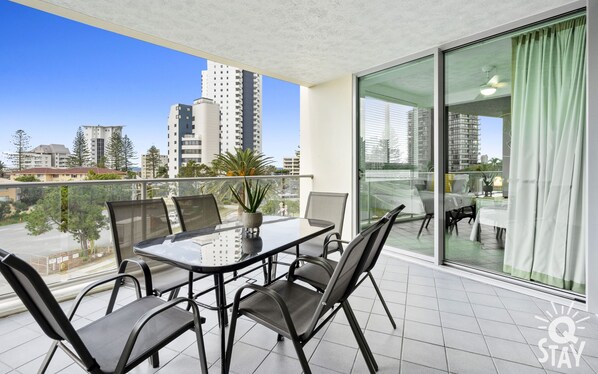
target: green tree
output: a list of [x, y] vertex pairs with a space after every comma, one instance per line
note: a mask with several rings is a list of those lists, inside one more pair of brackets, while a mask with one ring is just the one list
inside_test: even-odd
[[[104, 211], [105, 201], [114, 200], [124, 200], [130, 197], [130, 192], [125, 189], [117, 188], [107, 185], [84, 185], [82, 186], [67, 186], [47, 188], [45, 193], [32, 209], [30, 214], [25, 217], [26, 227], [30, 234], [36, 236], [55, 229], [62, 232], [71, 234], [80, 245], [82, 251], [89, 254], [93, 247], [93, 242], [99, 238], [101, 230], [107, 227], [108, 223]], [[120, 175], [110, 174], [98, 174], [91, 172], [86, 179], [95, 180], [120, 179]]]
[[[272, 163], [272, 158], [250, 149], [241, 150], [240, 148], [235, 150], [235, 153], [227, 152], [218, 155], [212, 162], [212, 169], [216, 174], [230, 176], [247, 176], [266, 175], [270, 171], [269, 167]], [[214, 183], [210, 185], [210, 191], [218, 197], [219, 201], [223, 201], [232, 200], [232, 194], [229, 187], [233, 183], [241, 199], [245, 199], [241, 181], [225, 181], [220, 183]], [[241, 206], [238, 211], [241, 212]], [[270, 190], [274, 191], [275, 187]]]
[[168, 178], [169, 176], [169, 170], [168, 165], [163, 165], [159, 167], [157, 172], [156, 174], [156, 178]]
[[180, 178], [204, 177], [214, 176], [216, 175], [212, 169], [205, 164], [197, 163], [194, 161], [190, 161], [186, 163], [186, 165], [181, 167], [178, 176]]
[[30, 137], [24, 130], [20, 129], [13, 134], [13, 136], [11, 144], [13, 145], [15, 152], [9, 155], [9, 157], [17, 170], [22, 170], [25, 161], [27, 156], [26, 153], [29, 148]]
[[9, 202], [5, 201], [0, 201], [0, 221], [3, 220], [11, 215], [11, 205]]
[[111, 135], [105, 150], [106, 164], [111, 168], [117, 170], [122, 170], [124, 161], [123, 158], [123, 139], [121, 133], [115, 130]]
[[137, 157], [134, 149], [133, 143], [129, 137], [126, 134], [122, 139], [122, 153], [123, 171], [129, 172], [132, 165], [132, 160]]
[[96, 165], [99, 168], [105, 168], [106, 166], [106, 156], [101, 156], [99, 159], [99, 160]]
[[69, 161], [69, 167], [79, 167], [89, 165], [90, 161], [90, 154], [85, 137], [83, 131], [81, 127], [79, 127], [76, 134], [75, 138], [73, 141], [73, 148], [72, 155]]
[[120, 175], [112, 173], [99, 174], [92, 170], [90, 170], [87, 175], [86, 180], [111, 180], [122, 179]]
[[155, 178], [158, 170], [160, 166], [160, 155], [159, 151], [156, 147], [152, 145], [148, 150], [146, 154], [146, 168], [148, 168], [150, 172], [151, 178]]
[[3, 161], [0, 160], [0, 178], [4, 178], [5, 176], [5, 172], [6, 166]]
[[272, 162], [272, 158], [266, 156], [259, 152], [256, 152], [251, 149], [236, 149], [234, 154], [230, 152], [226, 152], [218, 155], [212, 162], [212, 168], [216, 173], [228, 176], [243, 176], [264, 175], [269, 171], [268, 167]]
[[[24, 186], [20, 188], [20, 202], [24, 204], [27, 207], [33, 206], [43, 195], [43, 187]], [[15, 178], [15, 181], [22, 182], [40, 182], [40, 180], [35, 177], [31, 175], [26, 175]]]

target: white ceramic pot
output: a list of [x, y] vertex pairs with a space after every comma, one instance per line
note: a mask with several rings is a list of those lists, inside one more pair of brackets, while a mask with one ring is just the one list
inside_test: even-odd
[[255, 229], [260, 227], [263, 221], [263, 216], [262, 212], [258, 212], [254, 213], [243, 212], [242, 219], [243, 227], [247, 229]]

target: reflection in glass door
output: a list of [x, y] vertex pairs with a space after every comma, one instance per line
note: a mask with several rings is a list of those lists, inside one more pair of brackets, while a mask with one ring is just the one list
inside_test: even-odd
[[398, 218], [394, 228], [387, 241], [388, 246], [426, 256], [434, 256], [434, 225], [433, 221], [434, 201], [433, 158], [434, 153], [433, 136], [433, 115], [434, 71], [433, 56], [431, 56], [359, 78], [359, 129], [360, 133], [359, 154], [359, 189], [360, 197], [359, 224], [361, 229], [380, 217], [388, 211], [401, 204], [406, 206]]

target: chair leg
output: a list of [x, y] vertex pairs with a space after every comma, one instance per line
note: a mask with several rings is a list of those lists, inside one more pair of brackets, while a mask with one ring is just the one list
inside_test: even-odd
[[366, 340], [364, 336], [353, 312], [347, 300], [342, 303], [343, 309], [353, 333], [356, 339], [370, 373], [374, 374], [378, 370], [378, 366]]
[[39, 374], [44, 374], [47, 369], [52, 358], [55, 353], [58, 346], [58, 341], [53, 341], [45, 357], [39, 370], [38, 371]]
[[396, 329], [396, 325], [394, 320], [388, 307], [374, 278], [370, 271], [367, 272], [369, 279], [370, 279], [381, 302], [390, 321], [393, 328], [394, 329]]
[[229, 373], [232, 356], [233, 346], [237, 320], [238, 316], [238, 304], [234, 303], [231, 318], [229, 325], [229, 333], [226, 351], [226, 359], [224, 363], [225, 367], [223, 368], [225, 373]]
[[194, 332], [195, 330], [197, 344], [201, 370], [202, 374], [208, 374], [208, 369], [204, 343], [200, 317], [199, 312], [197, 305], [195, 307], [191, 306], [193, 308], [194, 318]]
[[296, 353], [301, 365], [304, 374], [310, 374], [312, 373], [310, 368], [302, 346], [299, 342], [293, 339], [293, 343]]
[[427, 229], [430, 223], [433, 216], [434, 215], [427, 215], [427, 222], [425, 226], [426, 230]]
[[425, 216], [424, 220], [423, 220], [417, 236], [418, 240], [419, 238], [420, 237], [426, 221], [426, 217]]

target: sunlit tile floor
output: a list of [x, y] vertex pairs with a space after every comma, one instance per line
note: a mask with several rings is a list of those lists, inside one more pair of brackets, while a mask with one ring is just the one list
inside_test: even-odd
[[[598, 369], [598, 317], [582, 312], [575, 315], [575, 320], [590, 317], [578, 324], [574, 334], [577, 339], [576, 347], [585, 344], [577, 368], [574, 356], [569, 356], [572, 368], [568, 369], [561, 350], [557, 350], [553, 367], [550, 358], [543, 364], [537, 359], [545, 355], [538, 345], [539, 340], [548, 337], [548, 332], [538, 327], [545, 324], [535, 316], [548, 320], [558, 314], [567, 312], [567, 307], [556, 306], [556, 312], [549, 302], [381, 255], [374, 273], [397, 324], [397, 329], [392, 328], [371, 284], [367, 279], [349, 300], [379, 365], [380, 373], [541, 373], [564, 372], [595, 373]], [[236, 373], [300, 373], [301, 369], [290, 341], [277, 342], [276, 334], [248, 320], [239, 320], [231, 370]], [[0, 320], [0, 373], [33, 373], [37, 371], [50, 342], [27, 312]], [[367, 368], [342, 311], [305, 347], [313, 373], [366, 373]], [[199, 371], [196, 347], [192, 333], [187, 333], [162, 350], [160, 355], [161, 367], [155, 370], [143, 362], [134, 373], [187, 373]], [[213, 312], [203, 311], [207, 321], [203, 326], [207, 355], [211, 372], [220, 372], [217, 318]], [[83, 304], [73, 321], [76, 328], [102, 316], [108, 297], [107, 292], [92, 296]], [[60, 350], [50, 365], [50, 373], [82, 373], [81, 369]], [[120, 304], [125, 304], [135, 295], [128, 290], [121, 294]], [[230, 298], [234, 294], [235, 284], [226, 289]], [[66, 310], [71, 304], [67, 302], [62, 304]], [[235, 281], [237, 286], [245, 281]], [[556, 367], [561, 358], [561, 368]]]

